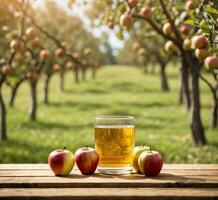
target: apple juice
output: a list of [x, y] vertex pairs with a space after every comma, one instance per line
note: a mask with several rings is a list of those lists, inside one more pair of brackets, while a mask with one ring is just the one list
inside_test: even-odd
[[99, 166], [102, 167], [123, 167], [132, 165], [133, 153], [133, 151], [135, 143], [135, 127], [133, 126], [115, 125], [106, 125], [104, 126], [95, 126], [95, 148], [97, 152], [99, 155]]

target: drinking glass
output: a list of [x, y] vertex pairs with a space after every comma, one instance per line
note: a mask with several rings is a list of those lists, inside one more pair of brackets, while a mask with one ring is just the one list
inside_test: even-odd
[[127, 174], [132, 171], [133, 151], [135, 144], [135, 132], [134, 117], [130, 116], [95, 116], [94, 127], [95, 130], [94, 133], [95, 148], [99, 156], [99, 163], [98, 170], [100, 173], [111, 174]]

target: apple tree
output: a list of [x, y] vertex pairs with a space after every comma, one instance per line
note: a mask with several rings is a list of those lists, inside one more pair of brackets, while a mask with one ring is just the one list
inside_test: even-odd
[[[111, 27], [114, 28], [118, 35], [122, 37], [123, 30], [137, 29], [137, 23], [144, 23], [148, 28], [149, 26], [148, 33], [151, 27], [153, 31], [154, 31], [166, 41], [165, 49], [171, 53], [178, 52], [181, 64], [181, 77], [182, 93], [185, 97], [187, 108], [190, 109], [190, 127], [194, 143], [203, 145], [207, 143], [201, 117], [201, 109], [200, 96], [199, 81], [200, 75], [203, 65], [201, 61], [196, 57], [190, 43], [190, 36], [193, 36], [198, 30], [184, 23], [188, 19], [191, 12], [197, 15], [201, 12], [201, 2], [192, 0], [188, 1], [168, 1], [162, 0], [154, 1], [128, 0], [110, 0], [108, 1], [94, 1], [93, 5], [90, 12], [95, 20], [100, 24], [106, 24]], [[210, 1], [210, 7], [214, 7], [214, 1]]]

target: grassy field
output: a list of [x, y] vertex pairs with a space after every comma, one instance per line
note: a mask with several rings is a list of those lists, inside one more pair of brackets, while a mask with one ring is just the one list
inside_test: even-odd
[[[89, 79], [85, 82], [78, 85], [74, 84], [72, 73], [69, 73], [66, 78], [66, 92], [60, 93], [58, 86], [59, 77], [56, 75], [52, 80], [50, 97], [51, 103], [48, 107], [42, 104], [43, 86], [41, 82], [38, 88], [39, 98], [38, 122], [32, 123], [28, 122], [29, 89], [26, 83], [20, 88], [15, 107], [8, 110], [8, 141], [4, 142], [0, 142], [0, 163], [47, 162], [47, 156], [53, 149], [65, 147], [73, 151], [80, 147], [87, 145], [93, 146], [93, 118], [97, 115], [133, 115], [136, 119], [136, 141], [137, 145], [145, 143], [153, 148], [162, 152], [166, 163], [218, 163], [218, 129], [214, 130], [210, 129], [210, 114], [211, 96], [204, 83], [201, 83], [202, 90], [201, 99], [203, 106], [202, 115], [208, 141], [210, 145], [202, 147], [196, 147], [192, 145], [191, 136], [188, 123], [188, 115], [184, 107], [178, 105], [178, 83], [177, 70], [172, 67], [168, 69], [171, 89], [170, 93], [161, 93], [158, 73], [154, 74], [144, 74], [139, 70], [132, 67], [125, 67], [118, 66], [114, 67], [105, 67], [100, 70], [96, 80]], [[8, 98], [9, 90], [4, 87], [5, 101]]]

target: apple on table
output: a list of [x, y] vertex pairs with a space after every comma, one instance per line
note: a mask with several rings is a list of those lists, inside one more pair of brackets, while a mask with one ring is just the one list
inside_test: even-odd
[[154, 151], [150, 149], [149, 151], [145, 151], [141, 153], [138, 160], [138, 164], [141, 172], [147, 176], [157, 176], [160, 172], [162, 168], [163, 164], [163, 158], [159, 152], [158, 151]]
[[58, 149], [51, 152], [48, 158], [48, 162], [51, 169], [54, 173], [55, 175], [60, 176], [65, 176], [69, 174], [73, 168], [75, 161], [74, 156], [72, 152], [68, 150], [67, 151], [65, 147], [62, 149]]
[[82, 148], [81, 148], [76, 151], [75, 156], [75, 160], [78, 167], [82, 174], [89, 175], [94, 173], [98, 165], [99, 161], [99, 156], [95, 149], [91, 148], [87, 146]]

